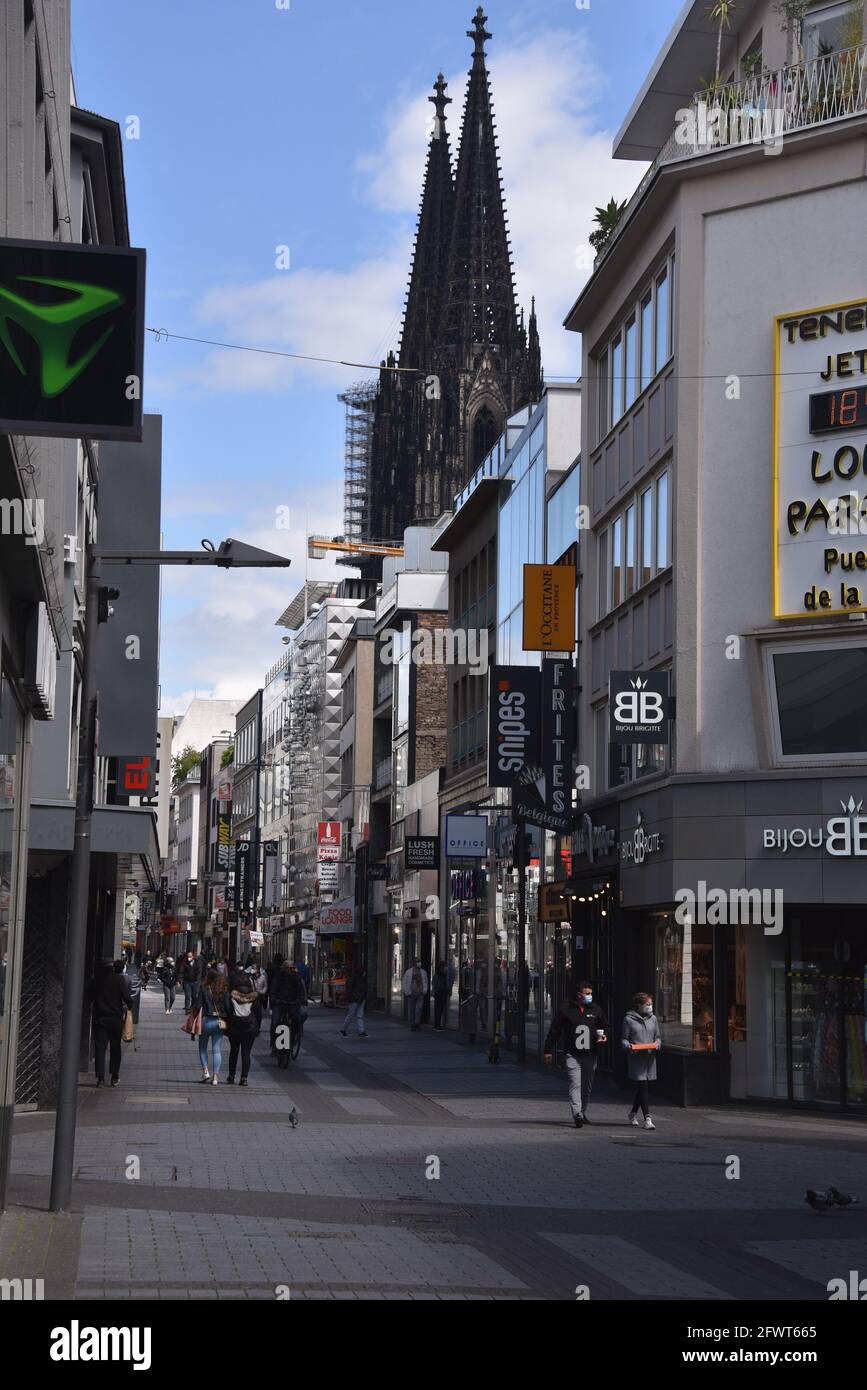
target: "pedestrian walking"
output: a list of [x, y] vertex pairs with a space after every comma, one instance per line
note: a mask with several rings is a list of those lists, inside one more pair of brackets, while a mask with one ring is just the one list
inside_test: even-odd
[[[130, 1007], [134, 1028], [138, 1028], [140, 1010], [141, 996], [143, 984], [143, 968], [141, 964], [141, 953], [137, 951], [130, 961], [125, 966], [124, 973], [128, 981], [131, 999]], [[137, 1051], [137, 1043], [134, 1035], [133, 1041], [134, 1045], [134, 1051]]]
[[168, 955], [158, 970], [158, 976], [163, 986], [165, 1007], [165, 1014], [170, 1014], [173, 1008], [175, 998], [177, 981], [177, 971], [173, 959]]
[[239, 1054], [241, 1059], [241, 1074], [239, 1085], [247, 1087], [252, 1047], [260, 1028], [263, 1008], [261, 995], [257, 990], [249, 972], [236, 970], [229, 980], [226, 1030], [230, 1045], [227, 1084], [234, 1084]]
[[126, 976], [115, 970], [114, 960], [107, 958], [97, 968], [88, 988], [88, 998], [92, 1007], [92, 1026], [97, 1087], [105, 1084], [105, 1049], [109, 1048], [109, 1066], [112, 1086], [118, 1084], [121, 1061], [121, 1045], [124, 1016], [131, 1003], [130, 987]]
[[182, 959], [180, 967], [180, 982], [183, 986], [184, 992], [184, 1004], [185, 1012], [189, 1013], [191, 1009], [198, 1007], [198, 998], [201, 986], [201, 967], [198, 959], [193, 956], [192, 952], [187, 952]]
[[569, 1083], [569, 1101], [574, 1125], [577, 1129], [589, 1122], [588, 1110], [600, 1049], [607, 1041], [607, 1019], [601, 1007], [594, 1002], [592, 983], [583, 980], [577, 987], [574, 1001], [565, 1003], [554, 1015], [544, 1046], [545, 1063], [552, 1063], [555, 1045], [562, 1040]]
[[356, 1021], [358, 1037], [368, 1037], [364, 1024], [364, 1014], [367, 992], [367, 984], [366, 973], [360, 969], [356, 969], [350, 978], [347, 988], [347, 999], [348, 1007], [341, 1033], [346, 1038], [352, 1019]]
[[645, 1129], [655, 1129], [649, 1110], [649, 1082], [657, 1079], [656, 1056], [662, 1045], [658, 1022], [654, 1012], [652, 996], [645, 993], [637, 993], [633, 1001], [633, 1008], [624, 1016], [622, 1032], [622, 1046], [628, 1053], [628, 1077], [637, 1083], [637, 1089], [628, 1117], [632, 1125], [639, 1127], [638, 1112], [641, 1109]]
[[403, 992], [407, 1000], [408, 1014], [411, 1025], [411, 1031], [420, 1031], [422, 1013], [428, 990], [428, 973], [422, 969], [420, 958], [415, 958], [411, 966], [405, 973], [403, 979]]
[[452, 984], [449, 969], [446, 961], [440, 960], [437, 964], [433, 979], [434, 1011], [434, 1026], [436, 1030], [444, 1030]]
[[[208, 971], [201, 990], [202, 1031], [199, 1037], [199, 1056], [202, 1068], [201, 1084], [210, 1083], [217, 1085], [221, 1063], [222, 1035], [226, 1031], [229, 1011], [228, 1002], [228, 981], [218, 970]], [[208, 1046], [209, 1042], [211, 1046], [211, 1072], [208, 1068]]]

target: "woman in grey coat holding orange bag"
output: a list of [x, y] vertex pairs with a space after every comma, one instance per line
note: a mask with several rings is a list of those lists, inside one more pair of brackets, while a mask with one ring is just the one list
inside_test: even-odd
[[645, 1129], [655, 1129], [649, 1110], [648, 1082], [657, 1078], [656, 1055], [662, 1046], [658, 1023], [654, 1013], [652, 997], [645, 993], [637, 993], [633, 1000], [633, 1008], [625, 1014], [621, 1035], [623, 1048], [628, 1052], [628, 1077], [637, 1083], [637, 1091], [628, 1117], [631, 1124], [638, 1127], [638, 1109], [642, 1111]]

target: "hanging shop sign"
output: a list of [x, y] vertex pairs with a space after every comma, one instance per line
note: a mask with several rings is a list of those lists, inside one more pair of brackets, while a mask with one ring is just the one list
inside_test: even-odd
[[773, 485], [773, 590], [774, 616], [782, 619], [867, 613], [867, 300], [855, 300], [775, 318]]
[[668, 671], [646, 673], [634, 671], [611, 671], [609, 679], [609, 709], [610, 741], [615, 744], [656, 744], [668, 742], [670, 726], [670, 677]]
[[472, 857], [485, 858], [488, 853], [488, 824], [486, 816], [459, 814], [447, 814], [446, 819], [446, 829], [445, 836], [447, 857]]
[[263, 907], [266, 911], [276, 909], [280, 906], [282, 881], [282, 857], [279, 841], [273, 840], [263, 841]]
[[540, 672], [538, 668], [522, 666], [495, 666], [490, 669], [489, 697], [488, 784], [493, 787], [513, 788], [528, 767], [534, 767], [539, 763], [541, 735], [540, 718]]
[[309, 928], [301, 928], [300, 931], [302, 945], [315, 945], [316, 941], [316, 934], [315, 929]]
[[230, 865], [231, 826], [231, 816], [226, 813], [219, 813], [217, 817], [217, 833], [216, 866], [218, 870], [227, 871]]
[[645, 829], [643, 813], [639, 811], [637, 817], [637, 826], [631, 835], [621, 835], [621, 863], [625, 866], [641, 866], [652, 856], [661, 852], [664, 846], [663, 835], [659, 832], [650, 832]]
[[325, 892], [336, 892], [338, 887], [338, 860], [320, 860], [316, 868], [320, 891]]
[[573, 837], [573, 852], [576, 857], [586, 856], [590, 863], [610, 855], [617, 843], [617, 831], [606, 824], [594, 824], [589, 813], [583, 813]]
[[234, 767], [232, 763], [218, 770], [215, 776], [215, 797], [222, 804], [227, 804], [232, 802]]
[[514, 817], [522, 817], [543, 828], [565, 833], [571, 830], [573, 822], [572, 801], [572, 763], [575, 744], [575, 730], [573, 708], [573, 689], [574, 671], [570, 661], [549, 658], [543, 661], [539, 677], [540, 698], [538, 719], [540, 723], [540, 758], [535, 765], [526, 766], [513, 785], [512, 798], [512, 813]]
[[352, 900], [347, 899], [330, 906], [323, 907], [320, 912], [320, 932], [329, 934], [351, 932], [355, 931], [355, 907]]
[[524, 578], [523, 605], [523, 651], [573, 652], [576, 644], [576, 567], [572, 565], [525, 564], [523, 568]]
[[240, 841], [235, 844], [235, 879], [233, 900], [235, 909], [240, 912], [246, 911], [251, 906], [250, 856], [251, 848], [250, 842]]
[[317, 839], [317, 856], [320, 861], [330, 859], [338, 860], [340, 856], [341, 832], [341, 822], [318, 822]]
[[156, 759], [147, 754], [139, 757], [119, 757], [117, 764], [117, 794], [123, 797], [153, 797], [156, 791]]
[[141, 441], [145, 260], [144, 249], [76, 245], [0, 238], [0, 433]]
[[537, 914], [539, 922], [560, 922], [569, 920], [569, 901], [562, 884], [540, 884], [538, 890], [538, 901]]
[[864, 802], [850, 795], [847, 801], [839, 801], [844, 814], [831, 817], [823, 824], [817, 822], [809, 826], [781, 827], [762, 827], [762, 845], [765, 850], [785, 854], [792, 850], [808, 849], [824, 849], [825, 853], [836, 858], [850, 858], [867, 857], [867, 815], [863, 814]]
[[404, 865], [406, 870], [437, 870], [440, 865], [440, 843], [439, 836], [406, 836], [404, 840]]

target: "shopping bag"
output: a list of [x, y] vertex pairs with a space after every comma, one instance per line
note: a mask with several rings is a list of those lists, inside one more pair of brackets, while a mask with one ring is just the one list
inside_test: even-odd
[[183, 1031], [194, 1037], [200, 1036], [202, 1032], [202, 1008], [193, 1008], [187, 1015], [185, 1020], [181, 1027]]
[[134, 1040], [134, 1023], [131, 1010], [126, 1010], [124, 1017], [122, 1032], [122, 1042], [129, 1042]]

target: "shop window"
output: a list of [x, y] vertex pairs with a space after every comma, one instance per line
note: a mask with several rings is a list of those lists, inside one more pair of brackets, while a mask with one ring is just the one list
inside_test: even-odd
[[656, 973], [654, 1003], [664, 1046], [694, 1051], [709, 1052], [714, 1051], [713, 927], [690, 922], [678, 923], [672, 914], [665, 914], [656, 929]]
[[769, 650], [771, 698], [778, 759], [812, 759], [867, 758], [867, 701], [864, 694], [867, 683], [867, 642], [843, 645], [831, 642]]

